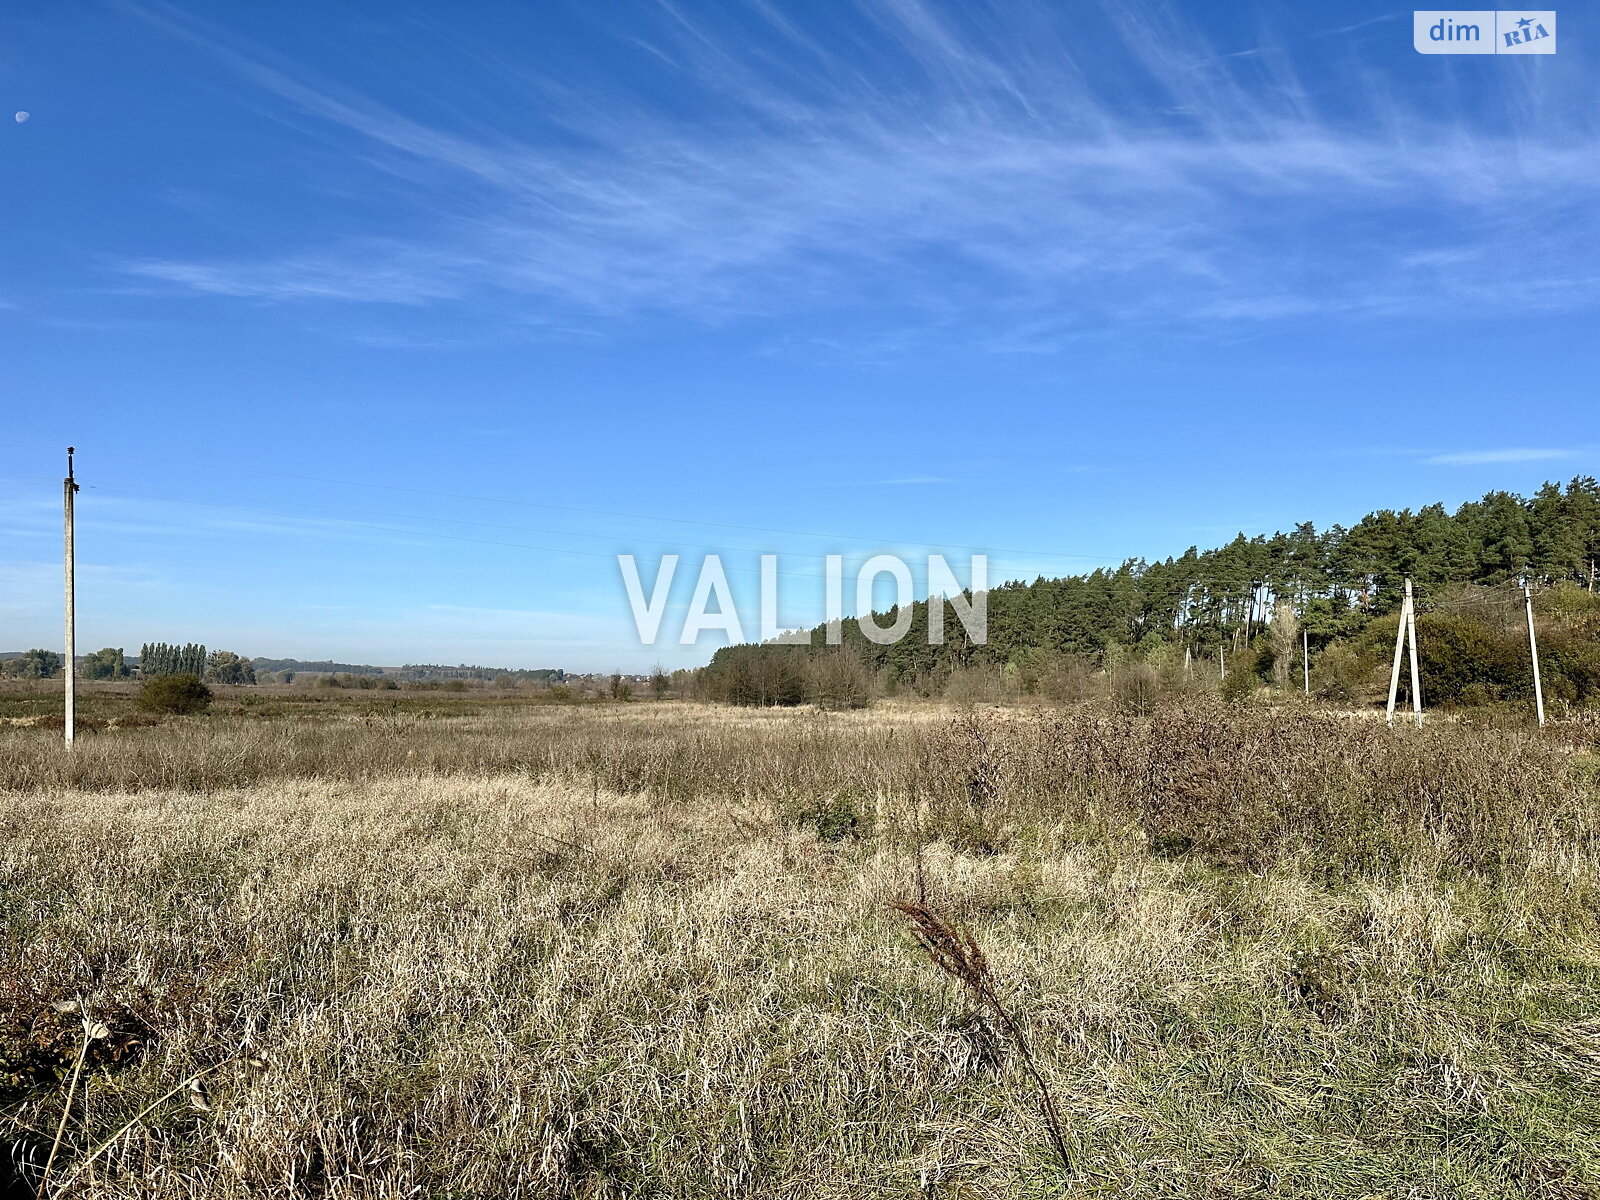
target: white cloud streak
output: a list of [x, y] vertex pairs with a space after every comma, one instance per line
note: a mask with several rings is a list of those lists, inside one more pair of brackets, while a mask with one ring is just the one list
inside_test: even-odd
[[1563, 460], [1577, 457], [1577, 451], [1569, 449], [1505, 448], [1438, 454], [1423, 460], [1427, 465], [1455, 466], [1470, 466]]

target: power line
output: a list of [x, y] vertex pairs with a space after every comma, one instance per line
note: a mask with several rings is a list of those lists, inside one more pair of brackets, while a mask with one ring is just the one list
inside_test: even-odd
[[[349, 486], [467, 501], [479, 504], [507, 505], [633, 520], [643, 520], [702, 527], [735, 529], [747, 532], [768, 533], [854, 542], [871, 541], [887, 545], [898, 544], [973, 552], [1001, 553], [1038, 558], [1069, 559], [1098, 562], [1121, 561], [1128, 556], [996, 547], [979, 552], [969, 545], [900, 538], [875, 538], [817, 531], [807, 531], [618, 511], [485, 496], [348, 479], [334, 479], [230, 465], [229, 469], [274, 478], [320, 483], [330, 486]], [[106, 451], [105, 457], [131, 460], [131, 456]]]
[[[317, 504], [300, 501], [283, 502], [290, 507], [320, 512], [353, 513], [404, 522], [418, 520], [488, 529], [499, 529], [530, 533], [549, 534], [618, 543], [619, 535], [594, 533], [572, 530], [531, 527], [469, 519], [357, 509], [342, 506]], [[271, 509], [247, 507], [227, 502], [214, 503], [191, 496], [101, 487], [91, 484], [92, 489], [106, 495], [187, 504], [297, 519], [307, 519], [298, 514]], [[758, 547], [739, 547], [729, 548], [751, 553], [767, 552]], [[666, 538], [644, 538], [644, 540], [672, 545]], [[396, 532], [415, 532], [427, 536], [427, 531], [403, 529]]]
[[[529, 550], [545, 553], [593, 558], [616, 562], [617, 554], [508, 542], [392, 526], [343, 518], [318, 518], [327, 523], [357, 529], [369, 529], [409, 536], [424, 537], [472, 544]], [[104, 495], [157, 500], [163, 502], [184, 504], [223, 512], [242, 513], [292, 519], [306, 519], [299, 514], [267, 509], [107, 488], [91, 485], [91, 490]], [[820, 573], [800, 573], [781, 570], [775, 573], [781, 577], [811, 580], [824, 580], [826, 576]], [[745, 574], [759, 574], [759, 569], [724, 564], [724, 571]], [[488, 525], [488, 527], [512, 528], [516, 527]], [[473, 522], [459, 522], [465, 524], [477, 524]]]

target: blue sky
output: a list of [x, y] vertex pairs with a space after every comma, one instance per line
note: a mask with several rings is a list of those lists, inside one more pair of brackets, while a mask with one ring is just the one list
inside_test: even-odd
[[9, 5], [0, 20], [0, 650], [59, 643], [59, 466], [65, 444], [80, 447], [80, 647], [188, 639], [258, 655], [630, 670], [702, 662], [713, 647], [637, 646], [614, 555], [722, 554], [749, 613], [758, 554], [782, 554], [784, 621], [820, 619], [822, 555], [989, 551], [993, 578], [1057, 574], [1291, 526], [1597, 472], [1596, 24], [1585, 9], [1563, 9], [1556, 56], [1417, 56], [1409, 12], [1375, 4], [709, 3], [81, 3]]

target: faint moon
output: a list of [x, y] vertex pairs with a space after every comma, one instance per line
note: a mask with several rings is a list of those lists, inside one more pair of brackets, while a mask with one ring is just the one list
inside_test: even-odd
[[17, 111], [14, 117], [15, 122], [19, 124], [24, 123], [29, 120], [31, 114], [26, 111]]

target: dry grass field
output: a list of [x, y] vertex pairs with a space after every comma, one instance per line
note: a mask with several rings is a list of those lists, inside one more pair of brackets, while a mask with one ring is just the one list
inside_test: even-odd
[[[1600, 800], [1587, 736], [1442, 723], [1419, 732], [1307, 712], [1230, 711], [1203, 699], [1136, 718], [1100, 712], [890, 708], [850, 714], [739, 711], [669, 702], [584, 707], [228, 700], [213, 715], [88, 733], [69, 757], [47, 728], [0, 728], [0, 1123], [16, 1194], [49, 1196], [170, 1198], [827, 1197], [1093, 1197], [1577, 1198], [1600, 1196]], [[893, 903], [908, 901], [966, 931], [987, 958], [999, 1009], [934, 965]], [[1061, 1160], [1027, 1055], [1060, 1115]]]

